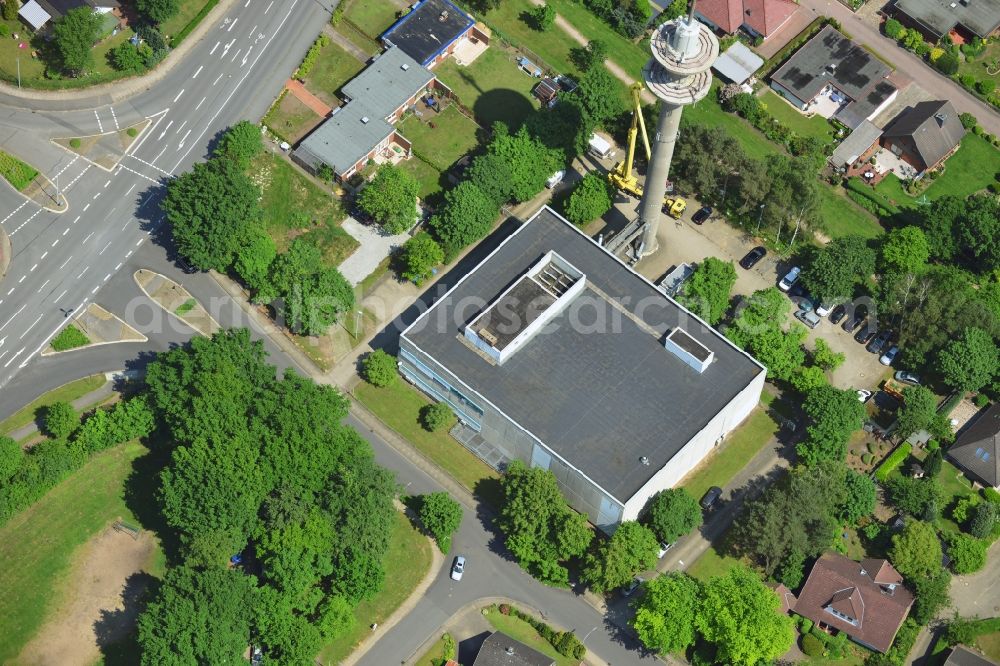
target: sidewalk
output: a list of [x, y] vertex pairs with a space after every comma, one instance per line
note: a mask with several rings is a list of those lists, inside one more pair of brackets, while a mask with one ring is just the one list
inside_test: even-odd
[[340, 33], [328, 22], [323, 26], [323, 33], [331, 38], [333, 42], [347, 52], [361, 63], [367, 63], [371, 58], [367, 53], [358, 47]]
[[[103, 386], [69, 403], [79, 412], [96, 404], [101, 403], [111, 397], [115, 393], [114, 389], [115, 381], [109, 378]], [[37, 423], [33, 422], [29, 424], [11, 432], [8, 436], [19, 442], [33, 435], [39, 431]], [[104, 373], [108, 377], [116, 373]]]

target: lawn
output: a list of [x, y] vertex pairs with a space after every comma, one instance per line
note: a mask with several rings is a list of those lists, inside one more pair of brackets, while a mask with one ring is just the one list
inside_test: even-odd
[[398, 11], [394, 4], [388, 0], [353, 0], [346, 10], [345, 17], [351, 21], [369, 37], [376, 39], [396, 21]]
[[488, 622], [497, 630], [546, 655], [555, 661], [556, 666], [575, 666], [581, 662], [574, 659], [560, 655], [530, 624], [512, 615], [504, 615], [495, 607], [490, 609], [489, 613], [485, 616]]
[[830, 186], [822, 181], [819, 190], [819, 201], [818, 210], [819, 224], [827, 235], [833, 238], [849, 235], [858, 235], [868, 238], [874, 238], [885, 232], [875, 217], [847, 198], [840, 187]]
[[942, 464], [941, 470], [937, 478], [944, 492], [944, 499], [941, 512], [935, 523], [939, 530], [954, 532], [960, 532], [960, 528], [951, 518], [951, 509], [957, 500], [964, 497], [978, 494], [967, 479], [961, 474], [960, 470], [945, 459]]
[[263, 188], [262, 205], [266, 227], [281, 253], [286, 250], [292, 239], [302, 237], [314, 242], [322, 251], [327, 265], [338, 266], [359, 244], [340, 227], [345, 216], [338, 200], [331, 194], [322, 190], [281, 156], [266, 151], [255, 159], [250, 169], [251, 178]]
[[799, 135], [806, 137], [816, 137], [827, 143], [833, 142], [834, 128], [827, 120], [818, 115], [808, 116], [801, 113], [771, 90], [768, 90], [759, 98], [773, 117]]
[[442, 662], [444, 652], [446, 645], [443, 635], [415, 662], [415, 666], [439, 666]]
[[442, 112], [419, 118], [411, 113], [397, 126], [402, 134], [413, 143], [413, 151], [440, 171], [447, 171], [454, 162], [474, 148], [478, 142], [476, 134], [478, 129], [477, 125], [452, 105], [445, 108]]
[[607, 45], [607, 57], [618, 64], [629, 74], [637, 80], [641, 80], [641, 70], [651, 56], [650, 48], [644, 44], [637, 44], [616, 32], [583, 5], [575, 0], [549, 0], [552, 7], [589, 40], [599, 39]]
[[451, 475], [471, 492], [476, 492], [483, 499], [499, 507], [498, 497], [494, 493], [500, 489], [495, 482], [499, 477], [498, 473], [489, 467], [452, 437], [446, 428], [432, 433], [424, 430], [418, 422], [420, 408], [431, 402], [399, 376], [392, 385], [383, 388], [375, 387], [367, 383], [361, 383], [354, 390], [354, 397], [424, 455]]
[[[319, 56], [304, 82], [308, 90], [333, 108], [339, 106], [339, 101], [336, 94], [342, 86], [353, 78], [365, 68], [365, 64], [359, 61], [335, 43], [331, 42], [321, 48]], [[382, 3], [370, 3], [375, 6]]]
[[403, 170], [407, 171], [417, 179], [419, 186], [418, 196], [423, 199], [442, 191], [441, 179], [442, 173], [426, 162], [415, 156], [401, 163], [400, 166]]
[[705, 459], [693, 473], [683, 479], [680, 485], [687, 489], [695, 498], [700, 498], [712, 485], [724, 488], [735, 475], [751, 460], [778, 431], [779, 426], [763, 408], [758, 408], [752, 412], [745, 422], [727, 437], [724, 443]]
[[[7, 25], [9, 33], [19, 34], [19, 39], [6, 38], [0, 39], [0, 79], [17, 84], [18, 61], [20, 65], [21, 85], [28, 88], [51, 89], [79, 88], [132, 76], [127, 72], [119, 72], [113, 69], [108, 61], [108, 54], [110, 50], [129, 39], [132, 34], [132, 30], [123, 30], [118, 35], [105, 39], [92, 49], [93, 57], [93, 64], [86, 75], [76, 78], [45, 78], [46, 65], [41, 57], [33, 57], [32, 53], [39, 53], [39, 47], [45, 43], [39, 36], [32, 38], [20, 21], [4, 21], [0, 20], [0, 24]], [[19, 48], [19, 44], [25, 44], [25, 48]]]
[[981, 190], [994, 182], [995, 174], [1000, 172], [1000, 151], [981, 137], [969, 132], [963, 139], [959, 150], [945, 162], [945, 171], [916, 199], [905, 193], [897, 177], [891, 174], [876, 186], [875, 191], [897, 205], [912, 206], [924, 201], [937, 199], [949, 195], [964, 198]]
[[211, 4], [215, 4], [218, 2], [211, 3], [207, 0], [180, 0], [178, 14], [164, 22], [161, 26], [161, 31], [168, 40], [186, 27], [190, 22], [196, 18], [206, 5]]
[[528, 75], [517, 67], [512, 55], [498, 47], [486, 49], [470, 66], [459, 66], [453, 57], [440, 64], [435, 70], [437, 77], [455, 93], [463, 105], [472, 110], [481, 126], [490, 127], [495, 121], [503, 121], [514, 131], [529, 114], [538, 108], [539, 104], [531, 93], [538, 80]]
[[731, 569], [735, 566], [740, 563], [740, 560], [729, 556], [720, 554], [717, 550], [715, 546], [711, 546], [687, 568], [686, 572], [693, 577], [703, 582], [705, 582], [712, 578], [726, 574]]
[[717, 101], [716, 90], [721, 84], [716, 80], [706, 98], [684, 109], [683, 116], [686, 120], [701, 125], [709, 127], [721, 127], [737, 139], [748, 156], [757, 159], [763, 159], [772, 154], [783, 154], [784, 150], [779, 146], [771, 141], [737, 115], [724, 111]]
[[382, 51], [382, 47], [378, 41], [368, 36], [345, 21], [341, 21], [337, 25], [335, 29], [339, 33], [360, 49], [369, 55], [374, 56]]
[[23, 191], [28, 187], [38, 174], [38, 171], [26, 163], [14, 156], [0, 150], [0, 175], [8, 181], [13, 188], [19, 191]]
[[397, 513], [390, 541], [390, 547], [383, 560], [386, 581], [382, 590], [372, 599], [360, 602], [354, 612], [355, 622], [350, 632], [324, 647], [319, 656], [319, 660], [323, 665], [341, 663], [371, 631], [370, 626], [374, 623], [383, 623], [410, 595], [426, 574], [431, 564], [431, 546], [427, 538], [416, 529], [402, 513]]
[[[990, 75], [987, 70], [994, 60], [1000, 59], [1000, 42], [994, 41], [987, 45], [985, 49], [979, 56], [975, 57], [973, 62], [967, 62], [964, 58], [960, 58], [959, 75], [971, 74], [977, 80], [981, 80], [991, 78], [996, 82], [998, 87], [1000, 87], [1000, 70], [997, 74]], [[1000, 69], [997, 67], [993, 67], [994, 71]]]
[[123, 485], [132, 470], [133, 462], [148, 451], [141, 444], [131, 442], [94, 455], [85, 465], [56, 486], [32, 506], [10, 520], [0, 531], [0, 587], [4, 592], [0, 597], [0, 617], [4, 618], [4, 639], [0, 643], [0, 662], [10, 664], [42, 624], [52, 604], [60, 599], [59, 587], [71, 565], [74, 551], [118, 518], [137, 523], [123, 500]]
[[993, 632], [993, 633], [982, 635], [976, 638], [976, 646], [987, 656], [995, 661], [1000, 661], [1000, 632]]
[[293, 95], [284, 90], [278, 100], [262, 119], [262, 123], [282, 139], [291, 144], [296, 143], [322, 122], [322, 118]]
[[103, 386], [107, 380], [103, 374], [96, 374], [69, 383], [44, 394], [7, 418], [0, 422], [0, 434], [7, 434], [31, 423], [35, 420], [40, 409], [56, 402], [71, 402]]

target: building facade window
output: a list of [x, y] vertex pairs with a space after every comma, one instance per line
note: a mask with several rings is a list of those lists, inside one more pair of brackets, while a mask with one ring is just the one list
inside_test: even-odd
[[414, 369], [417, 373], [406, 373], [406, 366], [403, 367], [404, 373], [425, 392], [439, 400], [448, 404], [456, 413], [458, 417], [476, 430], [481, 430], [481, 420], [484, 413], [483, 408], [452, 386], [428, 366], [420, 361], [411, 353], [401, 348], [399, 357]]

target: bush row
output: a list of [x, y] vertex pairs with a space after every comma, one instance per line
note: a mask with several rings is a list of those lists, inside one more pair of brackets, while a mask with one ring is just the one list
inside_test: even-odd
[[539, 620], [515, 607], [505, 604], [500, 604], [499, 611], [504, 615], [511, 615], [529, 624], [558, 652], [564, 656], [579, 660], [583, 660], [587, 652], [586, 648], [573, 631], [562, 632], [554, 629], [547, 624]]
[[891, 452], [875, 471], [875, 476], [877, 480], [883, 483], [887, 480], [888, 476], [904, 462], [910, 454], [912, 446], [909, 442], [904, 442]]
[[825, 152], [826, 144], [816, 137], [805, 137], [796, 133], [775, 118], [757, 96], [751, 93], [737, 92], [738, 87], [725, 86], [719, 89], [719, 100], [724, 110], [735, 113], [743, 118], [760, 131], [770, 140], [783, 145], [795, 156], [808, 156], [820, 161]]
[[295, 73], [295, 77], [301, 79], [306, 78], [318, 59], [322, 48], [330, 43], [330, 39], [326, 34], [321, 34], [309, 49]]
[[219, 0], [208, 0], [196, 16], [176, 34], [172, 38], [170, 44], [170, 48], [177, 48], [183, 41], [219, 2]]

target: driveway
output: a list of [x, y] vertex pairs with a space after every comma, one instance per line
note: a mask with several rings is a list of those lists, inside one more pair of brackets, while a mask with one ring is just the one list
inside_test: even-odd
[[352, 217], [347, 217], [342, 224], [342, 229], [359, 242], [359, 246], [338, 268], [348, 282], [353, 286], [357, 285], [375, 270], [382, 261], [393, 251], [409, 239], [409, 234], [390, 235], [384, 234], [378, 225], [365, 225], [357, 221]]
[[963, 617], [978, 616], [982, 618], [1000, 616], [1000, 547], [999, 542], [994, 542], [987, 554], [986, 566], [980, 571], [974, 574], [953, 577], [951, 588], [952, 606]]

